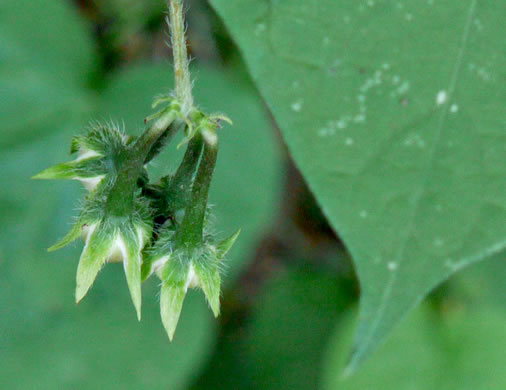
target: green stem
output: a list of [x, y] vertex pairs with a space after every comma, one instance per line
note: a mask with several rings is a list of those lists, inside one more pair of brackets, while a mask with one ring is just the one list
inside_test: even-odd
[[218, 148], [217, 142], [212, 143], [206, 142], [204, 147], [204, 151], [200, 163], [198, 171], [193, 184], [191, 198], [187, 206], [183, 220], [175, 238], [177, 246], [197, 247], [202, 241], [204, 220], [206, 212], [209, 189], [217, 158]]
[[144, 162], [149, 154], [153, 146], [166, 131], [172, 132], [176, 133], [180, 126], [174, 126], [173, 124], [176, 119], [176, 113], [172, 110], [167, 113], [162, 115], [155, 121], [152, 124], [136, 141], [132, 149], [134, 154], [140, 161]]
[[142, 173], [144, 163], [153, 146], [162, 135], [167, 131], [177, 131], [178, 127], [172, 125], [177, 116], [172, 110], [168, 113], [161, 116], [138, 138], [132, 148], [126, 151], [121, 158], [123, 159], [122, 167], [114, 184], [107, 198], [106, 207], [106, 211], [110, 216], [124, 217], [129, 216], [132, 212], [134, 208], [135, 192], [137, 188], [136, 184]]
[[189, 189], [192, 179], [197, 167], [202, 150], [203, 141], [201, 135], [198, 134], [192, 138], [188, 144], [184, 157], [173, 178], [168, 191], [175, 192], [182, 192], [186, 193]]
[[[174, 132], [180, 127], [172, 125], [177, 118], [173, 110], [158, 118], [137, 140], [133, 146], [124, 156], [124, 167], [119, 174], [108, 196], [106, 210], [110, 215], [122, 217], [127, 216], [132, 212], [134, 205], [136, 184], [142, 172], [143, 165], [151, 156], [153, 146], [163, 137], [171, 138]], [[187, 52], [182, 0], [169, 0], [169, 24], [174, 61], [175, 81], [175, 95], [181, 106], [181, 111], [184, 116], [188, 116], [192, 110], [193, 104], [192, 87]]]
[[165, 187], [159, 208], [162, 216], [176, 216], [179, 210], [185, 210], [188, 204], [191, 196], [191, 187], [194, 176], [198, 168], [199, 161], [203, 148], [203, 143], [201, 135], [197, 134], [188, 144], [184, 157], [176, 172], [171, 179], [169, 185]]
[[174, 61], [175, 83], [175, 92], [176, 98], [182, 103], [182, 111], [184, 115], [188, 115], [193, 105], [192, 86], [189, 68], [189, 63], [187, 53], [187, 48], [185, 32], [185, 25], [184, 21], [182, 0], [169, 0], [169, 27], [171, 34], [171, 39]]

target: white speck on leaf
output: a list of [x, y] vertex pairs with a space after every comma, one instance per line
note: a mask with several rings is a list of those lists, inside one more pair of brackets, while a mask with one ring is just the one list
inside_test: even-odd
[[416, 146], [420, 148], [424, 148], [425, 146], [425, 142], [421, 137], [419, 134], [414, 133], [409, 135], [408, 135], [404, 141], [404, 145], [408, 147], [412, 146]]
[[381, 81], [382, 76], [382, 72], [381, 70], [377, 70], [374, 75], [374, 81], [376, 85], [380, 84], [382, 80]]
[[440, 238], [438, 237], [434, 239], [433, 243], [435, 247], [442, 247], [444, 243], [444, 241]]
[[266, 25], [263, 23], [259, 23], [258, 25], [257, 23], [255, 30], [255, 34], [258, 36], [262, 34], [266, 29]]
[[339, 119], [336, 123], [337, 128], [342, 129], [346, 128], [347, 126], [347, 124], [345, 120], [343, 119]]
[[408, 81], [404, 81], [399, 87], [397, 90], [398, 94], [403, 94], [407, 92], [409, 90], [410, 86]]
[[361, 210], [359, 214], [360, 218], [363, 218], [364, 219], [368, 217], [368, 212], [365, 210]]
[[475, 25], [478, 31], [482, 31], [483, 29], [483, 25], [480, 20], [481, 19], [476, 18], [474, 21], [474, 25]]
[[397, 270], [398, 266], [399, 265], [395, 262], [391, 261], [389, 262], [388, 262], [387, 266], [390, 271], [394, 271]]
[[476, 71], [478, 76], [484, 81], [489, 81], [493, 79], [493, 78], [490, 72], [489, 73], [485, 67], [480, 67], [482, 68], [477, 68], [477, 70]]
[[356, 124], [357, 123], [365, 122], [365, 115], [363, 113], [359, 113], [361, 114], [356, 115], [353, 120]]
[[318, 131], [318, 135], [321, 137], [326, 137], [330, 135], [330, 133], [329, 129], [324, 127], [324, 128], [319, 129]]
[[295, 112], [300, 112], [302, 110], [303, 104], [303, 100], [301, 99], [297, 101], [292, 103], [291, 105], [291, 109]]
[[459, 106], [458, 105], [454, 103], [454, 104], [451, 105], [450, 110], [451, 113], [454, 113], [458, 112], [459, 108]]
[[346, 137], [345, 144], [348, 146], [350, 146], [354, 144], [354, 140], [350, 137], [348, 137], [347, 139]]
[[446, 267], [450, 269], [454, 272], [456, 272], [462, 265], [462, 263], [456, 262], [454, 262], [451, 258], [447, 258], [444, 264], [445, 266]]
[[445, 90], [441, 90], [437, 93], [436, 98], [436, 102], [438, 105], [442, 105], [443, 104], [447, 101], [448, 97], [447, 93]]

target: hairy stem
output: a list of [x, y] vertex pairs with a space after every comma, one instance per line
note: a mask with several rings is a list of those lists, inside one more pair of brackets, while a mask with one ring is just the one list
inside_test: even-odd
[[184, 115], [188, 115], [193, 105], [192, 86], [189, 68], [189, 61], [188, 61], [183, 10], [182, 0], [169, 0], [169, 18], [168, 22], [170, 31], [174, 61], [175, 83], [175, 92], [176, 98], [182, 103], [182, 111]]
[[176, 246], [184, 246], [197, 247], [202, 241], [203, 228], [208, 198], [208, 194], [213, 173], [216, 164], [218, 149], [217, 138], [212, 143], [208, 142], [204, 142], [204, 149], [196, 176], [193, 185], [191, 197], [189, 202], [180, 228], [176, 234]]
[[203, 141], [201, 135], [199, 133], [191, 139], [188, 145], [183, 159], [172, 180], [168, 192], [174, 192], [178, 191], [186, 194], [191, 184], [202, 150]]
[[173, 112], [158, 118], [136, 141], [132, 148], [126, 151], [122, 157], [124, 162], [116, 180], [107, 198], [106, 211], [109, 215], [118, 216], [127, 216], [133, 211], [136, 187], [136, 184], [142, 173], [144, 163], [153, 146], [160, 137], [166, 132], [177, 131], [177, 127], [171, 127], [171, 125], [177, 117]]

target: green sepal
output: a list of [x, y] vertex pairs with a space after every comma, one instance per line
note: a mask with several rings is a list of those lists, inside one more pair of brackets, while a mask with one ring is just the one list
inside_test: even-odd
[[241, 232], [241, 229], [238, 229], [237, 232], [233, 233], [233, 234], [216, 245], [216, 256], [218, 260], [222, 260], [234, 244], [239, 236]]
[[215, 317], [219, 316], [220, 308], [220, 303], [221, 281], [218, 264], [218, 259], [207, 257], [193, 262], [193, 267], [198, 280], [199, 285], [203, 291], [212, 310]]
[[89, 227], [90, 231], [87, 238], [78, 266], [76, 278], [76, 304], [85, 296], [95, 280], [100, 270], [105, 263], [110, 254], [112, 243], [114, 239], [114, 232], [102, 223], [98, 223]]
[[191, 141], [195, 136], [198, 133], [199, 127], [195, 126], [191, 125], [193, 126], [188, 126], [186, 131], [186, 135], [181, 142], [177, 145], [177, 149], [179, 149], [183, 146]]
[[[174, 229], [165, 226], [158, 230], [157, 234], [158, 236], [156, 241], [149, 247], [144, 250], [143, 257], [143, 261], [141, 269], [141, 280], [144, 281], [156, 271], [158, 272], [158, 276], [163, 280], [161, 272], [166, 263], [168, 263], [173, 252], [173, 245]], [[158, 270], [154, 270], [155, 264], [159, 264]]]
[[223, 121], [231, 125], [233, 124], [232, 120], [226, 116], [222, 114], [218, 114], [207, 116], [199, 111], [195, 111], [192, 115], [192, 121], [198, 124], [189, 126], [186, 133], [186, 137], [177, 145], [177, 149], [187, 143], [197, 135], [200, 131], [202, 134], [205, 140], [209, 134], [215, 138], [216, 138], [215, 134], [216, 129], [221, 127], [220, 121], [221, 123]]
[[167, 94], [161, 94], [154, 97], [153, 102], [151, 107], [153, 109], [157, 108], [161, 104], [170, 102], [174, 99], [171, 95]]
[[218, 113], [216, 113], [209, 116], [209, 120], [217, 124], [221, 127], [220, 124], [221, 121], [228, 123], [229, 125], [233, 125], [233, 121], [227, 115]]
[[78, 220], [73, 226], [71, 230], [60, 240], [48, 249], [48, 253], [49, 252], [55, 251], [62, 248], [66, 246], [77, 239], [81, 234], [81, 225]]
[[136, 194], [133, 204], [133, 209], [127, 215], [119, 216], [114, 216], [107, 214], [106, 207], [111, 186], [115, 185], [111, 180], [107, 180], [88, 196], [79, 218], [78, 226], [87, 225], [90, 229], [87, 234], [85, 245], [78, 268], [76, 295], [77, 302], [83, 298], [93, 283], [102, 266], [108, 261], [123, 261], [125, 274], [132, 299], [139, 319], [141, 315], [141, 268], [142, 258], [141, 253], [145, 244], [151, 236], [153, 227], [147, 201]]
[[146, 252], [144, 252], [143, 259], [141, 266], [141, 282], [143, 282], [147, 280], [153, 273], [154, 269], [153, 268], [153, 263], [154, 265], [153, 258], [150, 256], [146, 255]]
[[184, 286], [179, 285], [175, 286], [168, 283], [162, 283], [160, 298], [160, 309], [162, 322], [171, 342], [173, 340], [174, 334], [180, 317], [186, 292], [185, 291]]
[[101, 156], [94, 156], [89, 158], [62, 163], [56, 165], [46, 169], [32, 177], [34, 179], [66, 179], [75, 180], [86, 179], [101, 176], [107, 173], [100, 161]]
[[[171, 101], [167, 106], [145, 118], [144, 122], [146, 123], [152, 121], [161, 117], [169, 114], [174, 113], [183, 120], [183, 118], [182, 114], [180, 110], [180, 105], [175, 100], [171, 100]], [[158, 104], [154, 106], [153, 107], [153, 108], [157, 106]], [[161, 101], [158, 103], [161, 104]]]
[[74, 137], [71, 146], [71, 153], [79, 153], [78, 157], [72, 161], [59, 164], [49, 168], [34, 176], [33, 179], [71, 179], [81, 181], [90, 192], [96, 189], [99, 184], [107, 177], [114, 181], [117, 175], [126, 151], [131, 138], [123, 133], [117, 125], [111, 124], [102, 125], [98, 123], [94, 123], [87, 134]]
[[175, 333], [182, 309], [184, 300], [188, 286], [187, 283], [189, 268], [187, 263], [180, 262], [179, 259], [171, 259], [164, 267], [161, 273], [162, 283], [160, 297], [160, 310], [162, 322], [170, 340], [172, 341]]
[[123, 253], [123, 264], [128, 286], [133, 303], [137, 313], [138, 320], [140, 321], [141, 317], [141, 305], [142, 301], [141, 290], [141, 269], [142, 259], [141, 254], [143, 242], [145, 241], [144, 234], [139, 231], [135, 232], [131, 231], [119, 233], [123, 242], [125, 253]]
[[32, 176], [32, 179], [75, 179], [77, 176], [73, 164], [69, 163], [61, 163], [46, 169], [36, 175]]
[[88, 132], [82, 135], [76, 136], [72, 139], [71, 148], [71, 153], [79, 152], [84, 153], [92, 151], [102, 156], [110, 156], [121, 152], [130, 141], [131, 137], [124, 133], [116, 123], [110, 123], [102, 124], [98, 122], [90, 123], [90, 126]]

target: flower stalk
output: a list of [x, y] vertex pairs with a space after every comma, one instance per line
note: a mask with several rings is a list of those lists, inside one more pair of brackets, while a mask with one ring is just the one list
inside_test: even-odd
[[188, 116], [193, 106], [192, 85], [189, 68], [189, 64], [186, 39], [182, 0], [169, 0], [169, 17], [168, 21], [170, 32], [174, 63], [175, 87], [175, 97], [182, 103], [182, 112]]
[[[201, 244], [203, 232], [205, 216], [207, 208], [208, 195], [212, 177], [216, 163], [218, 148], [217, 137], [214, 143], [204, 142], [204, 148], [199, 168], [193, 183], [193, 189], [188, 207], [180, 227], [175, 237], [176, 245], [197, 246]], [[210, 132], [214, 132], [213, 128], [208, 128], [203, 131]]]

